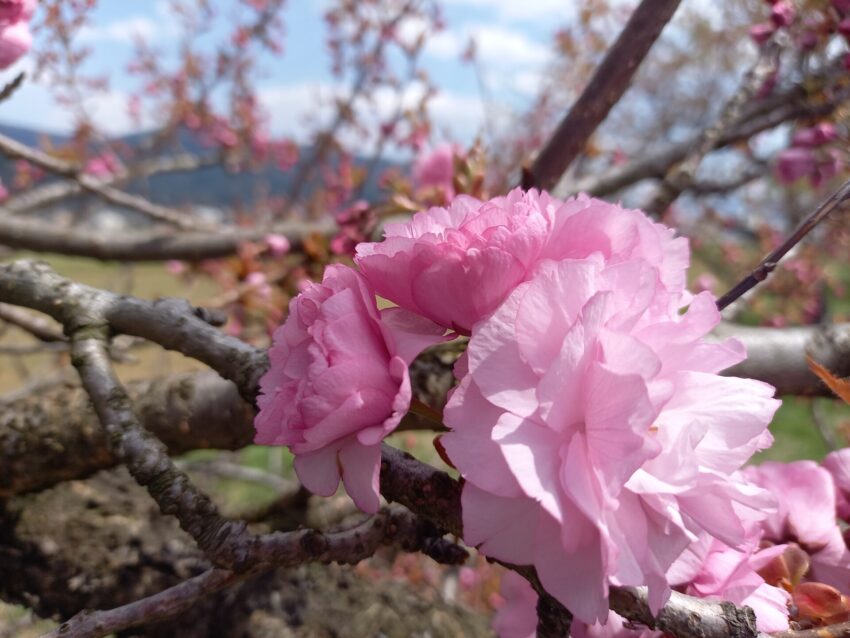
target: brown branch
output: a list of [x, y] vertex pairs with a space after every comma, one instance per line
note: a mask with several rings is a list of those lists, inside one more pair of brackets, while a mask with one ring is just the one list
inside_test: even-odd
[[[739, 122], [727, 132], [721, 135], [712, 150], [732, 145], [747, 140], [757, 134], [791, 120], [806, 117], [822, 117], [830, 114], [848, 98], [847, 91], [838, 93], [835, 98], [824, 103], [812, 104], [805, 103], [805, 94], [798, 86], [790, 90], [754, 104], [745, 110]], [[684, 158], [697, 142], [698, 136], [692, 139], [655, 152], [622, 166], [615, 167], [599, 175], [593, 175], [578, 179], [569, 189], [571, 193], [584, 192], [599, 197], [609, 195], [640, 181], [651, 178], [661, 179], [671, 167]]]
[[589, 83], [538, 155], [530, 169], [523, 173], [522, 187], [526, 189], [535, 187], [546, 191], [554, 187], [573, 161], [583, 150], [588, 140], [629, 87], [632, 77], [667, 23], [678, 8], [681, 0], [643, 0], [634, 12], [619, 36], [595, 71]]
[[783, 243], [765, 257], [753, 271], [717, 300], [717, 306], [721, 311], [769, 276], [776, 267], [781, 259], [823, 220], [850, 198], [850, 181], [847, 181], [806, 217]]
[[20, 72], [16, 77], [5, 85], [0, 92], [0, 103], [4, 102], [11, 98], [14, 94], [22, 85], [26, 77], [26, 72]]
[[9, 158], [24, 160], [50, 173], [76, 181], [82, 189], [92, 193], [115, 205], [132, 209], [158, 221], [162, 221], [182, 229], [210, 229], [209, 225], [197, 219], [192, 219], [181, 211], [154, 203], [142, 197], [130, 194], [110, 186], [99, 178], [86, 174], [78, 165], [51, 156], [20, 143], [6, 135], [0, 134], [0, 152]]
[[120, 235], [97, 233], [58, 227], [51, 223], [28, 219], [17, 219], [5, 214], [0, 206], [0, 244], [17, 249], [86, 257], [104, 260], [139, 261], [162, 261], [172, 259], [195, 261], [229, 256], [235, 254], [241, 245], [249, 241], [261, 241], [268, 233], [278, 233], [287, 236], [294, 251], [300, 250], [308, 237], [316, 233], [325, 235], [333, 232], [334, 225], [331, 220], [323, 222], [285, 222], [266, 229], [231, 229], [227, 233], [148, 231], [132, 232]]
[[54, 322], [12, 305], [0, 303], [0, 319], [21, 329], [31, 334], [43, 342], [57, 342], [67, 340], [59, 327]]
[[[145, 178], [161, 174], [195, 170], [203, 167], [215, 165], [221, 160], [218, 154], [202, 156], [186, 153], [143, 160], [129, 167], [125, 172], [109, 177], [100, 178], [101, 186], [110, 186], [122, 183], [132, 179]], [[18, 214], [46, 207], [68, 198], [81, 194], [84, 190], [83, 186], [76, 180], [66, 180], [42, 185], [12, 196], [3, 203], [3, 210], [13, 214]]]
[[103, 428], [109, 439], [113, 454], [124, 463], [135, 480], [146, 488], [163, 513], [174, 515], [183, 529], [193, 537], [202, 551], [218, 566], [243, 571], [247, 562], [249, 548], [253, 540], [244, 523], [229, 521], [222, 518], [208, 496], [196, 488], [185, 473], [179, 470], [168, 456], [165, 446], [142, 427], [134, 413], [129, 397], [113, 372], [107, 349], [108, 327], [104, 324], [84, 323], [71, 331], [72, 361], [90, 398]]
[[127, 296], [123, 296], [72, 282], [58, 275], [45, 264], [24, 260], [0, 265], [0, 302], [28, 307], [48, 314], [64, 326], [67, 335], [84, 326], [107, 326], [115, 332], [144, 338], [203, 362], [234, 382], [253, 399], [257, 381], [267, 366], [265, 353], [234, 337], [228, 336], [210, 325], [201, 317], [203, 313], [184, 300], [174, 299], [162, 299], [151, 302]]

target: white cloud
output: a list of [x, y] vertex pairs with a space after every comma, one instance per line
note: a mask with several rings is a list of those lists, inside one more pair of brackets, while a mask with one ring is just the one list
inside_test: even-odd
[[576, 15], [579, 3], [572, 3], [561, 0], [444, 0], [444, 4], [449, 7], [454, 6], [487, 10], [504, 22], [538, 22], [545, 19], [548, 23], [561, 23], [574, 18]]
[[531, 39], [528, 35], [516, 30], [503, 27], [495, 24], [480, 23], [473, 25], [467, 25], [455, 31], [443, 31], [433, 36], [426, 45], [426, 52], [437, 58], [450, 60], [459, 58], [468, 45], [470, 39], [474, 40], [478, 57], [485, 65], [492, 65], [500, 67], [533, 66], [541, 65], [550, 59], [551, 52], [548, 43], [542, 43]]
[[172, 30], [146, 16], [137, 15], [105, 24], [96, 26], [87, 25], [80, 29], [78, 35], [79, 41], [87, 43], [108, 42], [131, 44], [140, 38], [148, 42], [168, 35]]

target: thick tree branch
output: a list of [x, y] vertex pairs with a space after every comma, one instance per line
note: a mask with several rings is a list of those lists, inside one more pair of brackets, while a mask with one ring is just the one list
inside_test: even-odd
[[48, 314], [64, 326], [66, 334], [71, 334], [81, 327], [104, 326], [115, 332], [144, 338], [203, 362], [233, 382], [253, 400], [257, 380], [267, 366], [265, 353], [236, 338], [224, 334], [200, 318], [199, 311], [184, 300], [166, 299], [150, 302], [101, 290], [72, 282], [58, 275], [45, 264], [28, 261], [19, 261], [0, 265], [0, 302], [28, 307]]
[[227, 233], [207, 232], [134, 231], [118, 236], [58, 227], [50, 223], [32, 219], [17, 219], [6, 214], [0, 206], [0, 244], [11, 248], [93, 258], [104, 260], [139, 261], [160, 261], [175, 259], [194, 261], [223, 257], [235, 254], [240, 246], [248, 241], [261, 241], [270, 233], [282, 234], [288, 238], [293, 251], [300, 250], [305, 239], [316, 233], [324, 235], [331, 233], [334, 227], [333, 222], [284, 222], [265, 229], [229, 229]]
[[672, 18], [681, 0], [643, 0], [631, 16], [615, 43], [611, 46], [581, 95], [564, 118], [538, 155], [530, 169], [524, 172], [522, 186], [527, 189], [535, 187], [545, 191], [554, 187], [573, 161], [583, 150], [588, 140], [629, 87], [632, 77], [667, 23]]

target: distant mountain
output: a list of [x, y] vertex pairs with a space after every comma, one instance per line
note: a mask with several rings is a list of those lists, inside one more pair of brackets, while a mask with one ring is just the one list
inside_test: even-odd
[[[293, 177], [297, 174], [298, 165], [283, 173], [276, 165], [268, 164], [257, 169], [239, 172], [233, 172], [219, 166], [156, 175], [127, 184], [126, 190], [139, 194], [164, 205], [175, 206], [190, 204], [226, 209], [237, 207], [249, 209], [252, 203], [263, 197], [283, 197], [290, 191]], [[70, 140], [68, 136], [49, 134], [26, 128], [0, 124], [0, 133], [27, 145], [37, 147], [45, 137], [55, 145], [67, 144]], [[157, 156], [180, 152], [203, 153], [210, 150], [193, 132], [183, 129], [175, 143]], [[398, 165], [391, 162], [379, 161], [362, 193], [363, 199], [372, 200], [379, 196], [378, 177], [387, 169]], [[151, 133], [137, 133], [117, 138], [116, 142], [135, 148], [144, 145], [150, 138]], [[0, 157], [0, 177], [7, 181], [14, 175], [14, 168], [11, 162]], [[75, 202], [62, 203], [73, 208], [89, 208], [90, 197], [82, 196]], [[312, 149], [304, 146], [301, 150], [301, 161], [309, 161]], [[365, 164], [370, 160], [360, 159], [360, 164]], [[309, 184], [304, 193], [309, 193]]]

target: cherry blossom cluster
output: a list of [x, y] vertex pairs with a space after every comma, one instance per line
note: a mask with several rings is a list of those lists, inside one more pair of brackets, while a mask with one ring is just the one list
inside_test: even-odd
[[309, 284], [291, 303], [287, 321], [274, 333], [269, 370], [261, 382], [256, 442], [289, 446], [295, 456], [295, 470], [305, 487], [320, 495], [332, 495], [341, 483], [359, 507], [370, 513], [379, 507], [380, 444], [412, 406], [408, 365], [428, 346], [462, 336], [470, 339], [454, 369], [458, 382], [442, 415], [449, 432], [438, 439], [438, 448], [465, 480], [462, 497], [464, 540], [489, 557], [512, 564], [534, 565], [543, 586], [588, 627], [607, 620], [610, 585], [647, 585], [652, 609], [663, 606], [673, 586], [689, 585], [701, 596], [727, 591], [706, 565], [736, 560], [754, 584], [740, 599], [764, 598], [775, 613], [759, 622], [781, 624], [787, 594], [752, 575], [782, 549], [760, 551], [759, 533], [776, 504], [757, 477], [739, 471], [753, 453], [772, 444], [768, 424], [779, 404], [769, 384], [717, 374], [746, 357], [741, 343], [706, 339], [721, 318], [710, 293], [691, 294], [685, 287], [689, 256], [688, 242], [640, 212], [583, 196], [561, 201], [541, 192], [516, 190], [487, 202], [460, 194], [448, 205], [417, 213], [408, 221], [384, 226], [384, 241], [356, 245], [356, 268], [329, 265], [322, 282]]
[[[704, 533], [684, 551], [668, 570], [667, 577], [671, 586], [688, 594], [713, 600], [726, 600], [753, 608], [761, 631], [777, 631], [789, 628], [789, 616], [800, 628], [846, 622], [850, 617], [850, 555], [840, 527], [850, 519], [847, 496], [850, 491], [850, 448], [828, 454], [822, 465], [809, 461], [782, 463], [770, 462], [744, 469], [744, 475], [756, 484], [771, 491], [778, 499], [777, 508], [760, 521], [748, 521], [746, 544], [734, 548]], [[505, 602], [494, 618], [493, 626], [501, 638], [527, 638], [535, 636], [537, 595], [526, 581], [514, 573], [503, 574], [500, 592]], [[642, 638], [661, 637], [660, 632], [627, 628], [621, 616], [611, 611], [606, 624], [574, 623], [571, 634], [575, 638]]]
[[32, 38], [28, 23], [34, 12], [37, 4], [36, 0], [0, 0], [0, 69], [7, 68], [13, 64], [31, 48]]

